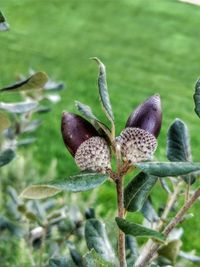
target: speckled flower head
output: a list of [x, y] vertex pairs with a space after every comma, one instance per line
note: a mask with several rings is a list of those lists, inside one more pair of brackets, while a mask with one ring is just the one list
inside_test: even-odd
[[100, 137], [99, 134], [93, 126], [93, 125], [86, 120], [80, 116], [72, 113], [64, 112], [62, 116], [61, 127], [62, 136], [65, 144], [67, 148], [72, 155], [75, 159], [76, 163], [80, 168], [82, 170], [89, 170], [103, 172], [110, 168], [110, 149], [107, 143], [104, 138]]

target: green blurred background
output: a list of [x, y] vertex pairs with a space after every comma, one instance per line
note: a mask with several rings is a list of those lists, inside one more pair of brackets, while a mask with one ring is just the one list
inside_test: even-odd
[[[162, 99], [163, 113], [163, 125], [159, 140], [159, 146], [155, 157], [160, 160], [165, 160], [166, 135], [167, 129], [172, 121], [178, 117], [186, 122], [190, 130], [191, 139], [194, 161], [198, 161], [200, 142], [199, 136], [200, 122], [194, 111], [193, 95], [195, 82], [200, 75], [200, 7], [174, 1], [160, 0], [145, 1], [139, 0], [52, 0], [1, 0], [0, 7], [8, 19], [11, 30], [0, 34], [0, 87], [10, 84], [18, 74], [27, 73], [29, 68], [45, 71], [52, 78], [63, 81], [67, 88], [61, 92], [62, 101], [53, 107], [53, 112], [47, 114], [43, 125], [37, 133], [38, 141], [31, 147], [38, 170], [42, 175], [46, 173], [48, 166], [53, 158], [58, 159], [58, 177], [63, 177], [77, 170], [73, 160], [63, 145], [60, 132], [60, 118], [63, 110], [75, 112], [74, 100], [78, 100], [91, 106], [99, 117], [106, 122], [99, 103], [96, 83], [98, 70], [97, 65], [88, 59], [93, 56], [97, 56], [104, 62], [107, 68], [108, 85], [116, 121], [117, 135], [122, 130], [127, 119], [133, 108], [153, 94], [159, 93]], [[184, 238], [184, 250], [196, 249], [200, 254], [199, 236], [196, 231], [200, 232], [199, 221], [200, 206], [199, 202], [193, 210], [197, 215], [183, 224], [186, 231]], [[100, 189], [97, 204], [106, 202], [106, 209], [115, 207], [114, 188], [109, 184]], [[155, 196], [158, 202], [163, 192], [157, 189]], [[11, 100], [16, 97], [2, 95], [2, 100]], [[24, 151], [19, 151], [19, 156], [23, 155]], [[34, 183], [38, 177], [32, 177]]]

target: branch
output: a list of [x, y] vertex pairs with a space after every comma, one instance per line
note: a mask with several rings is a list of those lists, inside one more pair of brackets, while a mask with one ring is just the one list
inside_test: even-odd
[[[200, 188], [198, 188], [191, 197], [184, 205], [179, 211], [176, 215], [166, 227], [163, 232], [163, 234], [167, 237], [169, 234], [177, 225], [183, 218], [184, 216], [194, 203], [200, 196]], [[148, 265], [154, 258], [155, 257], [158, 250], [162, 245], [152, 242], [154, 241], [149, 241], [145, 247], [144, 255], [142, 252], [142, 254], [137, 260], [134, 266], [135, 267], [144, 267]]]
[[[124, 218], [124, 200], [123, 183], [123, 177], [119, 177], [116, 181], [117, 198], [118, 210], [118, 217], [120, 218]], [[119, 257], [120, 267], [124, 267], [128, 266], [126, 264], [125, 245], [125, 235], [119, 228], [118, 246], [118, 251]]]

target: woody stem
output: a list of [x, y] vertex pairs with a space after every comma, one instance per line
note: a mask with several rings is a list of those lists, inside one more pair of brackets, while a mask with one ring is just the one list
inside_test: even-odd
[[[117, 179], [116, 180], [117, 199], [118, 209], [118, 217], [120, 218], [124, 218], [124, 200], [123, 183], [123, 176], [122, 176]], [[125, 235], [119, 228], [118, 243], [118, 251], [120, 267], [124, 267], [128, 266], [126, 264], [125, 245]]]

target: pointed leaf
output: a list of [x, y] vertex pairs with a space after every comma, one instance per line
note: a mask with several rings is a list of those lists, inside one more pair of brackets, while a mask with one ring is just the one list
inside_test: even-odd
[[29, 112], [33, 110], [37, 107], [38, 103], [33, 101], [31, 102], [27, 102], [11, 103], [13, 104], [9, 103], [0, 102], [0, 109], [4, 110], [11, 113], [24, 113]]
[[112, 263], [115, 262], [115, 257], [114, 252], [108, 239], [107, 233], [106, 232], [105, 225], [100, 221], [96, 219], [90, 219], [86, 221], [85, 230], [85, 236], [87, 245], [89, 250], [94, 249], [98, 254], [102, 255], [101, 256], [104, 260]]
[[112, 263], [109, 263], [103, 260], [100, 256], [100, 255], [95, 252], [93, 248], [91, 251], [84, 255], [84, 257], [85, 267], [114, 267], [117, 265], [113, 265]]
[[161, 162], [163, 163], [157, 162], [142, 162], [140, 163], [135, 163], [135, 167], [136, 166], [142, 170], [142, 171], [151, 175], [158, 176], [158, 177], [175, 176], [183, 175], [200, 171], [200, 163], [180, 162]]
[[9, 91], [24, 91], [31, 90], [42, 89], [45, 85], [48, 80], [48, 77], [46, 73], [42, 72], [37, 72], [31, 76], [27, 79], [16, 83], [12, 85], [5, 87], [1, 89], [0, 88], [0, 92]]
[[198, 79], [195, 86], [195, 90], [194, 97], [193, 95], [195, 105], [195, 109], [194, 109], [196, 113], [198, 116], [199, 118], [200, 116], [200, 79]]
[[0, 31], [5, 31], [9, 30], [9, 25], [6, 20], [2, 12], [0, 10]]
[[114, 117], [110, 101], [110, 98], [108, 93], [106, 77], [106, 70], [104, 64], [97, 58], [95, 57], [91, 59], [95, 60], [98, 63], [99, 67], [99, 74], [98, 81], [99, 93], [101, 101], [107, 116], [112, 123], [114, 121]]
[[180, 250], [180, 248], [182, 244], [183, 243], [179, 240], [175, 240], [171, 241], [166, 245], [162, 247], [158, 250], [158, 254], [161, 256], [165, 257], [167, 259], [174, 265], [175, 265], [176, 261], [177, 258]]
[[13, 160], [15, 156], [15, 153], [12, 149], [8, 149], [0, 153], [0, 167], [1, 167], [9, 163]]
[[151, 176], [145, 173], [142, 172], [132, 179], [126, 187], [124, 191], [124, 205], [126, 210], [134, 212], [140, 210], [142, 207], [150, 192], [152, 188], [155, 184], [157, 180], [157, 177], [155, 176]]
[[77, 250], [75, 246], [72, 242], [68, 241], [67, 240], [67, 245], [69, 249], [70, 253], [71, 256], [73, 261], [76, 265], [80, 267], [84, 267], [82, 256], [80, 254]]
[[63, 179], [59, 179], [40, 184], [34, 185], [28, 187], [21, 193], [21, 197], [25, 198], [34, 199], [40, 199], [52, 196], [62, 191], [78, 192], [85, 191], [89, 190], [101, 185], [103, 183], [107, 180], [108, 176], [104, 174], [91, 172], [83, 172], [76, 175], [67, 177], [68, 178]]
[[[167, 156], [170, 161], [176, 161], [174, 162], [181, 161], [187, 161], [191, 162], [192, 160], [191, 150], [190, 145], [190, 141], [188, 129], [186, 125], [182, 120], [176, 119], [170, 127], [168, 131], [167, 140]], [[186, 183], [192, 183], [196, 180], [195, 179], [194, 175], [187, 175], [182, 177]]]
[[91, 120], [91, 122], [97, 130], [98, 131], [103, 131], [104, 134], [110, 139], [111, 139], [111, 135], [110, 131], [107, 127], [107, 126], [102, 123], [93, 113], [90, 107], [89, 106], [82, 103], [78, 101], [76, 101], [75, 104], [79, 112], [85, 117], [90, 120]]
[[121, 218], [117, 217], [115, 219], [117, 223], [119, 228], [126, 234], [132, 235], [136, 237], [138, 236], [149, 237], [147, 238], [152, 238], [159, 241], [164, 242], [165, 238], [163, 234], [154, 230], [145, 227], [141, 225], [130, 222], [127, 221]]
[[144, 204], [141, 210], [141, 212], [146, 219], [150, 222], [157, 222], [159, 218], [159, 217], [152, 205], [150, 199], [147, 199]]

